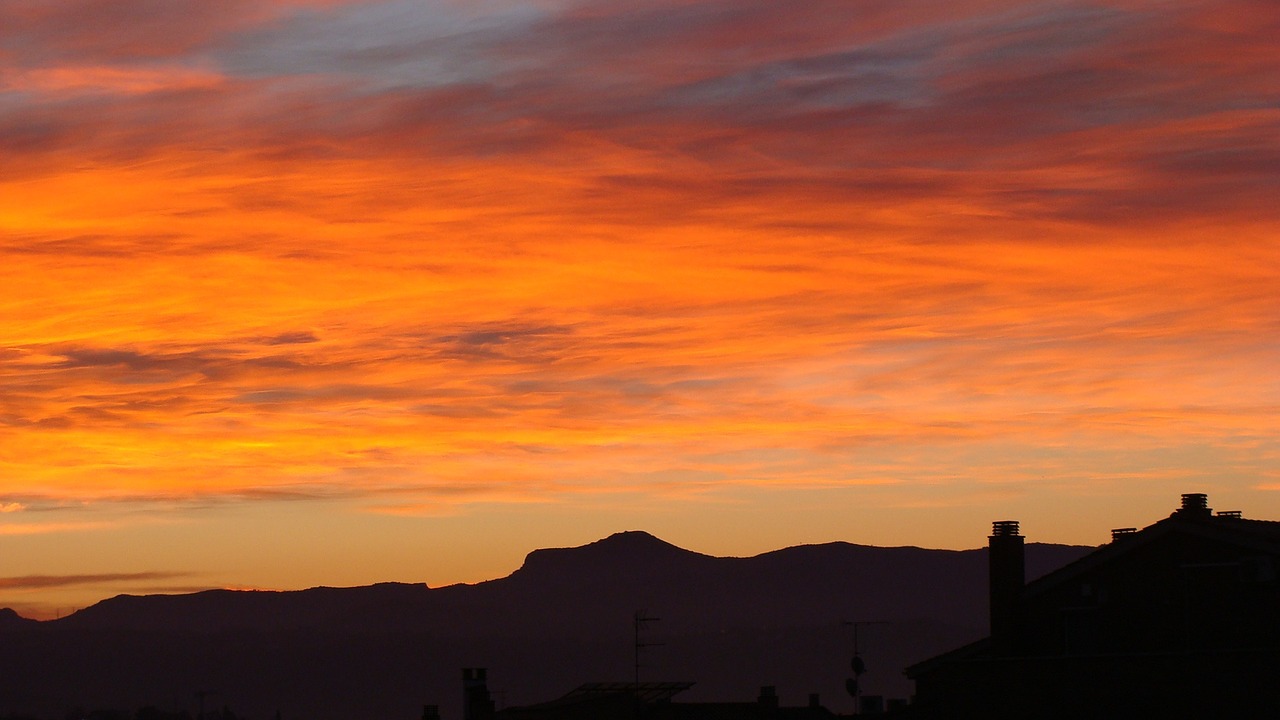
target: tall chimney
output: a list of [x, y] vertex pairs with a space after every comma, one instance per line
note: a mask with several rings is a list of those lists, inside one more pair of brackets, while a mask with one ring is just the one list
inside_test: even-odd
[[1025, 579], [1025, 551], [1024, 538], [1019, 533], [1019, 523], [1015, 521], [995, 521], [989, 541], [989, 575], [991, 644], [996, 655], [1009, 655], [1016, 653], [1021, 620], [1021, 602]]
[[494, 716], [495, 707], [487, 685], [487, 670], [483, 668], [463, 668], [463, 686], [464, 690], [463, 715], [464, 720], [489, 720]]

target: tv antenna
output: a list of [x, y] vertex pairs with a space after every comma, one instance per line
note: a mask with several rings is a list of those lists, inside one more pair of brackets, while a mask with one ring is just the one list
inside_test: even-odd
[[844, 626], [853, 626], [853, 656], [851, 662], [851, 667], [854, 676], [846, 680], [846, 688], [848, 692], [854, 699], [854, 714], [861, 714], [861, 677], [867, 670], [865, 663], [860, 654], [859, 641], [859, 630], [863, 627], [878, 625], [888, 625], [888, 621], [844, 621]]
[[647, 616], [646, 610], [637, 610], [634, 615], [634, 681], [637, 687], [637, 692], [640, 681], [641, 655], [643, 648], [662, 646], [663, 643], [642, 642], [642, 633], [644, 626], [648, 623], [660, 621], [661, 618]]
[[208, 696], [222, 696], [221, 692], [213, 690], [201, 690], [194, 693], [199, 703], [199, 713], [197, 717], [200, 720], [204, 720], [205, 716], [205, 701]]

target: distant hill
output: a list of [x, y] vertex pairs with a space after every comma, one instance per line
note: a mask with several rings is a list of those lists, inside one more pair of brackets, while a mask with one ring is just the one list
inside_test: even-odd
[[36, 621], [25, 618], [17, 614], [14, 610], [7, 608], [0, 608], [0, 631], [19, 629], [33, 627], [36, 625]]
[[[440, 704], [446, 720], [460, 720], [460, 668], [487, 667], [500, 702], [522, 704], [546, 699], [587, 681], [626, 680], [634, 675], [632, 614], [639, 608], [662, 620], [647, 625], [647, 639], [662, 645], [644, 651], [642, 678], [698, 681], [685, 699], [749, 699], [761, 685], [776, 685], [785, 702], [801, 703], [809, 692], [819, 692], [829, 707], [848, 710], [843, 688], [851, 652], [850, 620], [885, 622], [864, 627], [859, 641], [871, 672], [864, 678], [867, 692], [903, 696], [909, 692], [901, 667], [986, 633], [986, 550], [950, 551], [909, 547], [883, 548], [840, 543], [794, 547], [747, 558], [719, 558], [684, 550], [643, 532], [625, 532], [582, 547], [536, 550], [506, 579], [431, 589], [425, 585], [383, 584], [357, 588], [318, 588], [296, 592], [214, 591], [172, 596], [118, 596], [59, 620], [37, 623], [0, 610], [0, 714], [25, 713], [61, 719], [71, 707], [134, 709], [151, 703], [165, 709], [195, 709], [196, 691], [218, 691], [213, 701], [251, 720], [268, 719], [279, 709], [284, 720], [333, 720], [363, 717], [416, 720], [424, 703]], [[1029, 580], [1092, 551], [1085, 547], [1031, 544], [1027, 546]]]

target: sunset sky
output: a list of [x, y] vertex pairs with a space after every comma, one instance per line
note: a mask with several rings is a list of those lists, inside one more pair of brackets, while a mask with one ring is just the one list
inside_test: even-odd
[[1030, 540], [1101, 544], [1112, 527], [1149, 524], [1171, 512], [1181, 492], [1208, 492], [1212, 506], [1280, 520], [1280, 4], [1273, 0], [1083, 1], [906, 0], [0, 0], [0, 606], [48, 618], [119, 593], [481, 580], [511, 573], [531, 548], [580, 544], [635, 528], [699, 552], [740, 556], [812, 541], [961, 548], [983, 545], [991, 520], [1020, 519]]

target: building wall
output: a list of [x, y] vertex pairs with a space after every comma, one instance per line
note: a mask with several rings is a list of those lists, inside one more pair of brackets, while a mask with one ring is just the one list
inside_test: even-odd
[[1029, 597], [1024, 603], [1020, 654], [1036, 656], [1258, 648], [1280, 646], [1280, 584], [1277, 580], [1277, 558], [1242, 549], [1230, 543], [1173, 532], [1142, 545], [1070, 581]]
[[985, 658], [949, 663], [920, 678], [910, 716], [918, 718], [984, 718], [992, 720], [1048, 720], [1088, 718], [1094, 720], [1157, 718], [1164, 720], [1258, 717], [1256, 709], [1280, 707], [1280, 685], [1275, 682], [1275, 668], [1280, 667], [1280, 652], [1273, 650], [1075, 657]]

